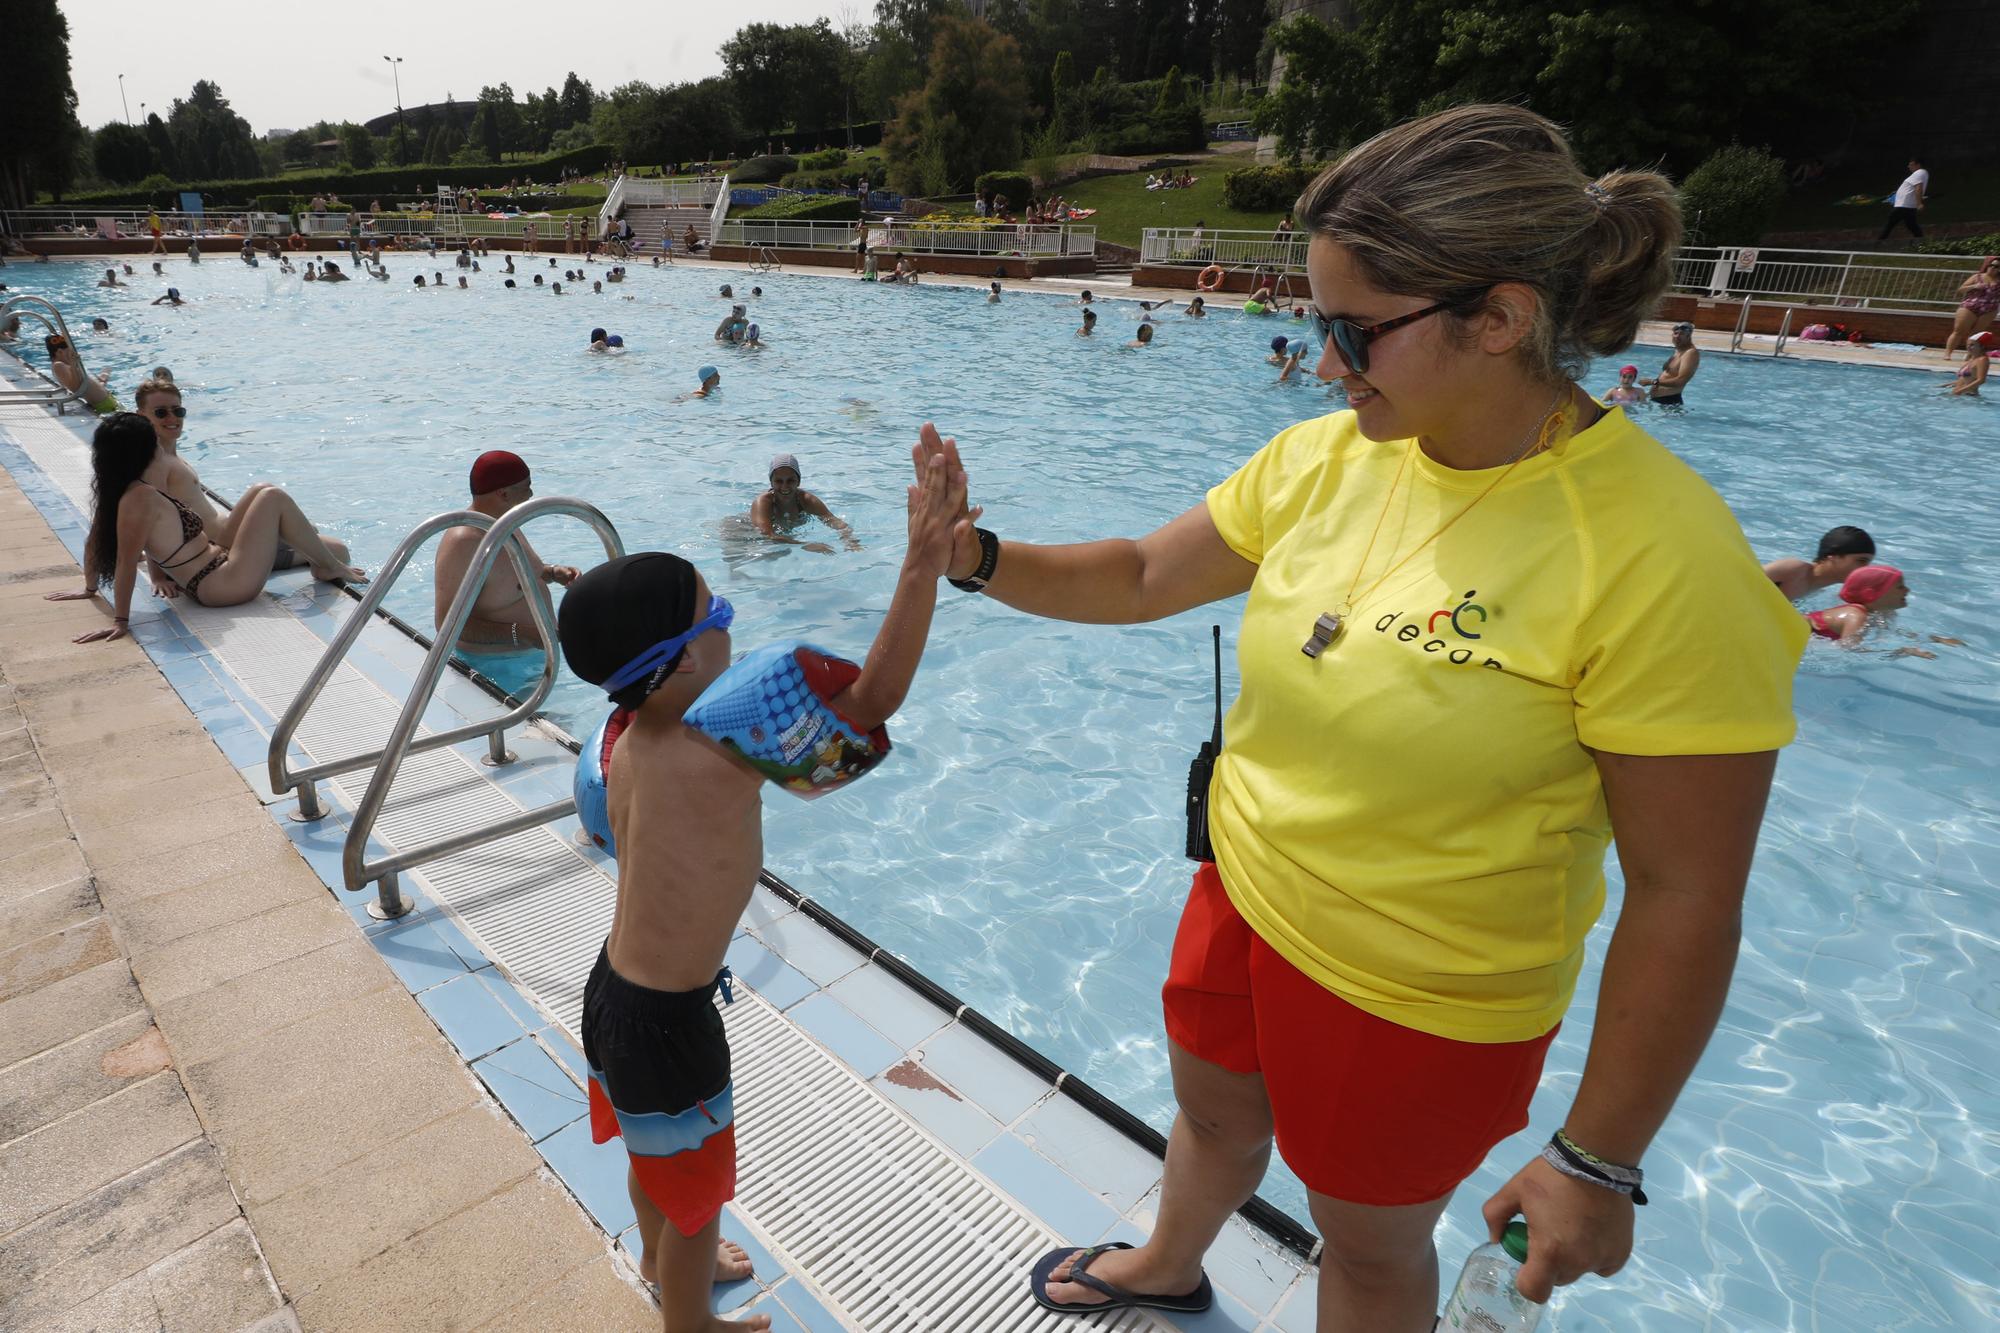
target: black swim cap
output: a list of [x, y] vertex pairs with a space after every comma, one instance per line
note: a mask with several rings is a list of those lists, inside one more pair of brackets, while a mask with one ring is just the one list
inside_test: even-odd
[[[698, 616], [696, 569], [681, 556], [660, 552], [640, 552], [601, 564], [581, 574], [564, 593], [558, 613], [558, 634], [565, 661], [576, 676], [592, 684], [601, 684], [655, 645], [688, 631]], [[612, 701], [622, 707], [637, 707], [660, 685], [685, 653], [684, 649], [647, 677], [612, 694]]]
[[1816, 559], [1824, 559], [1834, 556], [1861, 554], [1873, 555], [1876, 551], [1876, 546], [1869, 534], [1855, 526], [1840, 526], [1827, 531], [1820, 540]]

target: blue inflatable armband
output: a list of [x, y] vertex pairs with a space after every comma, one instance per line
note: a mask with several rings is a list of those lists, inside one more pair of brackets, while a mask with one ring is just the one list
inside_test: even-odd
[[582, 747], [573, 779], [573, 797], [582, 827], [594, 844], [616, 858], [616, 849], [608, 813], [608, 796], [606, 778], [612, 750], [618, 737], [634, 715], [632, 710], [620, 708], [606, 716]]
[[784, 790], [810, 800], [843, 786], [875, 767], [890, 751], [890, 739], [882, 726], [865, 733], [831, 707], [831, 701], [860, 675], [860, 667], [805, 643], [766, 645], [747, 654], [713, 682], [684, 714], [684, 722], [720, 744]]

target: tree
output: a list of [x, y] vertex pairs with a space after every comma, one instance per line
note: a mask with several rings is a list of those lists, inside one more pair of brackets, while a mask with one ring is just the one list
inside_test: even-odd
[[416, 158], [418, 151], [415, 135], [400, 118], [386, 138], [384, 155], [390, 164], [396, 166], [407, 166]]
[[878, 31], [895, 34], [904, 40], [921, 61], [927, 60], [934, 47], [935, 25], [940, 18], [962, 12], [964, 7], [958, 0], [876, 0], [875, 9]]
[[152, 150], [155, 171], [173, 177], [180, 176], [180, 165], [171, 135], [165, 122], [158, 113], [150, 113], [142, 128]]
[[787, 28], [776, 23], [752, 23], [740, 29], [719, 49], [737, 108], [745, 122], [760, 134], [768, 136], [785, 123], [790, 110], [791, 90], [787, 83], [795, 46]]
[[92, 144], [93, 164], [97, 174], [108, 183], [122, 185], [142, 179], [154, 170], [152, 149], [143, 131], [137, 127], [120, 122], [110, 122], [97, 131]]
[[185, 179], [255, 176], [258, 166], [254, 137], [248, 122], [233, 110], [217, 85], [207, 80], [196, 81], [188, 97], [174, 101], [165, 125], [173, 144], [178, 174]]
[[375, 164], [375, 141], [364, 126], [351, 122], [344, 122], [338, 129], [337, 136], [341, 142], [342, 158], [346, 165], [356, 170], [366, 170]]
[[827, 19], [822, 18], [811, 24], [795, 25], [787, 29], [789, 56], [785, 72], [791, 96], [787, 107], [789, 123], [800, 133], [845, 122], [850, 58], [849, 46]]
[[887, 120], [893, 117], [897, 105], [909, 93], [921, 87], [923, 81], [922, 62], [916, 48], [898, 31], [878, 27], [856, 75], [855, 112], [865, 120]]
[[554, 128], [559, 130], [590, 121], [595, 108], [596, 98], [591, 86], [572, 71], [567, 76], [557, 98], [559, 113]]
[[1021, 130], [1026, 100], [1026, 79], [1017, 43], [981, 20], [950, 15], [937, 19], [928, 76], [922, 89], [907, 96], [883, 141], [892, 181], [905, 190], [937, 193], [941, 182], [947, 192], [989, 170], [1015, 166], [1021, 159]]
[[76, 149], [85, 132], [75, 115], [76, 96], [71, 79], [67, 21], [53, 0], [19, 0], [9, 8], [6, 25], [9, 47], [6, 114], [0, 117], [0, 207], [19, 208], [33, 204], [37, 190], [48, 187], [58, 199], [74, 173]]
[[1690, 232], [1698, 233], [1703, 245], [1758, 245], [1781, 205], [1787, 188], [1783, 163], [1764, 150], [1732, 144], [1719, 149], [1686, 178], [1680, 190], [1683, 214]]
[[1276, 48], [1287, 60], [1281, 85], [1258, 104], [1253, 119], [1259, 134], [1275, 135], [1280, 151], [1296, 162], [1309, 151], [1321, 157], [1329, 155], [1381, 129], [1389, 120], [1369, 81], [1355, 73], [1366, 68], [1371, 43], [1356, 30], [1331, 28], [1310, 15], [1300, 14], [1276, 30]]

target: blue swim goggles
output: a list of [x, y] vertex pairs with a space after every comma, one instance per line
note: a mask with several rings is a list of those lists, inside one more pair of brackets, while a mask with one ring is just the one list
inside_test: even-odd
[[698, 636], [712, 629], [728, 629], [733, 622], [733, 605], [721, 596], [712, 594], [709, 608], [705, 616], [683, 633], [663, 641], [646, 650], [602, 683], [602, 687], [609, 696], [648, 676], [670, 661]]

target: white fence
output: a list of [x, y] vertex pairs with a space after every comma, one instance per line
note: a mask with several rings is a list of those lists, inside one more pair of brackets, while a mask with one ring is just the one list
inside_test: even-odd
[[[1683, 247], [1673, 259], [1673, 291], [1710, 297], [1853, 307], [1863, 309], [1942, 312], [1957, 307], [1960, 285], [1979, 267], [1977, 258], [1903, 253], [1822, 251], [1737, 247]], [[1308, 239], [1299, 233], [1276, 238], [1272, 233], [1235, 230], [1146, 229], [1141, 248], [1142, 264], [1200, 267], [1215, 264], [1232, 271], [1303, 275]]]
[[1675, 256], [1673, 288], [1676, 292], [1737, 299], [1853, 307], [1859, 309], [1947, 312], [1959, 305], [1961, 284], [1977, 269], [1980, 260], [1972, 257], [1872, 252], [1846, 252], [1734, 247], [1685, 247]]
[[[1095, 227], [1019, 225], [977, 229], [928, 227], [894, 220], [869, 224], [868, 238], [870, 250], [944, 255], [1050, 257], [1088, 257], [1095, 254]], [[740, 219], [725, 220], [713, 239], [718, 244], [825, 250], [851, 250], [857, 237], [853, 223]]]
[[1304, 274], [1308, 237], [1293, 232], [1280, 236], [1268, 231], [1148, 228], [1143, 234], [1140, 263], [1155, 265], [1189, 265], [1203, 267], [1216, 263], [1228, 270], [1252, 271], [1262, 269], [1275, 273]]

